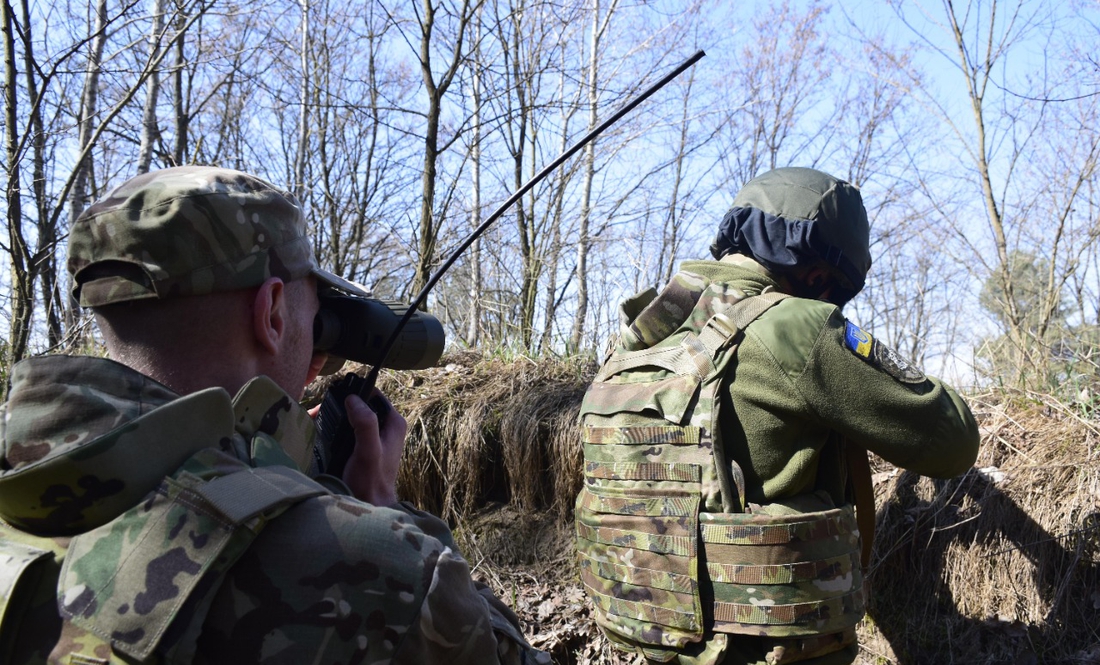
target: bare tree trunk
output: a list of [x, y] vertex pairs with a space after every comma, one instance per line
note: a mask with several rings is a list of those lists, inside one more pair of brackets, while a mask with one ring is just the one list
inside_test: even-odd
[[[48, 346], [52, 348], [59, 346], [64, 338], [60, 312], [63, 307], [58, 291], [56, 269], [57, 228], [49, 213], [51, 202], [47, 197], [46, 186], [46, 166], [47, 154], [46, 137], [42, 115], [41, 102], [36, 74], [38, 67], [35, 58], [32, 39], [25, 39], [24, 44], [24, 65], [28, 103], [30, 109], [29, 126], [31, 134], [30, 141], [32, 148], [32, 191], [35, 203], [37, 226], [37, 242], [30, 268], [33, 275], [39, 279], [46, 321]], [[22, 25], [31, 26], [30, 10], [28, 0], [21, 0]]]
[[665, 221], [663, 237], [660, 252], [662, 258], [659, 277], [662, 284], [669, 282], [675, 269], [678, 251], [680, 247], [683, 221], [680, 208], [681, 204], [680, 198], [686, 158], [688, 149], [690, 116], [689, 112], [691, 92], [694, 82], [695, 70], [688, 72], [688, 83], [682, 98], [680, 136], [674, 163], [673, 184]]
[[[552, 236], [550, 243], [548, 260], [549, 274], [545, 291], [546, 303], [545, 319], [540, 348], [545, 351], [552, 344], [553, 326], [561, 299], [558, 292], [557, 277], [557, 268], [563, 249], [562, 236], [565, 223], [564, 214], [564, 202], [566, 186], [571, 177], [571, 169], [561, 168], [556, 175], [557, 184], [550, 212]], [[567, 104], [565, 100], [566, 76], [566, 68], [563, 61], [560, 67], [558, 83], [558, 98], [561, 102], [559, 154], [568, 149], [569, 127], [573, 115], [580, 106], [576, 103]]]
[[[532, 120], [531, 85], [523, 60], [524, 55], [520, 37], [525, 31], [525, 13], [522, 7], [513, 11], [511, 17], [513, 28], [511, 42], [508, 46], [510, 50], [510, 86], [514, 91], [515, 101], [518, 107], [517, 117], [511, 119], [514, 126], [511, 148], [513, 188], [518, 190], [524, 182], [524, 163]], [[526, 201], [520, 199], [515, 208], [517, 234], [519, 239], [522, 264], [519, 321], [520, 340], [523, 348], [530, 351], [532, 347], [535, 305], [537, 298], [541, 259], [537, 254], [537, 231], [535, 227], [535, 193], [530, 191]]]
[[309, 0], [299, 0], [299, 7], [301, 11], [301, 23], [300, 60], [302, 81], [299, 102], [298, 143], [294, 163], [292, 191], [301, 198], [306, 188], [306, 169], [307, 159], [310, 152], [310, 102], [311, 80], [310, 57], [311, 44], [310, 37], [310, 5]]
[[[540, 340], [539, 351], [544, 352], [551, 346], [553, 339], [554, 322], [562, 299], [559, 293], [557, 267], [561, 259], [563, 243], [564, 209], [565, 188], [570, 175], [563, 169], [558, 177], [558, 185], [555, 189], [549, 212], [551, 237], [547, 245], [544, 258], [546, 281], [544, 292], [546, 304], [542, 335]], [[562, 140], [562, 152], [567, 149], [565, 133], [563, 129]]]
[[[98, 0], [93, 37], [85, 69], [85, 78], [78, 118], [78, 148], [82, 156], [75, 167], [69, 197], [71, 226], [87, 206], [87, 191], [92, 169], [90, 148], [95, 132], [95, 117], [97, 113], [99, 78], [102, 55], [106, 40], [107, 10], [107, 0]], [[75, 313], [80, 308], [76, 302], [68, 302], [69, 319], [75, 321], [78, 317]]]
[[[595, 140], [584, 147], [584, 169], [582, 191], [580, 228], [578, 240], [576, 273], [577, 289], [577, 306], [569, 346], [570, 351], [576, 352], [580, 350], [583, 340], [588, 309], [588, 292], [587, 265], [591, 244], [589, 235], [593, 179], [595, 174]], [[600, 0], [593, 0], [593, 19], [591, 32], [587, 89], [589, 114], [588, 131], [593, 130], [597, 124], [597, 110], [599, 101], [598, 72], [601, 39], [608, 26], [619, 0], [612, 0], [606, 16], [601, 20]]]
[[435, 19], [435, 9], [429, 0], [423, 0], [424, 15], [421, 20], [421, 46], [420, 57], [422, 77], [428, 94], [428, 105], [425, 130], [422, 175], [422, 191], [419, 228], [419, 248], [416, 268], [413, 280], [412, 293], [419, 293], [427, 282], [430, 276], [435, 250], [437, 228], [434, 213], [436, 166], [439, 153], [438, 145], [439, 116], [441, 109], [441, 99], [442, 93], [438, 88], [431, 67], [430, 41]]
[[[473, 109], [474, 113], [472, 127], [473, 135], [471, 143], [471, 228], [476, 229], [481, 223], [481, 139], [482, 135], [481, 118], [482, 91], [481, 70], [482, 66], [481, 33], [482, 25], [480, 19], [477, 23], [476, 43], [474, 51], [472, 85]], [[469, 317], [467, 321], [466, 342], [469, 347], [476, 347], [479, 340], [481, 308], [482, 277], [481, 254], [481, 242], [479, 237], [471, 246], [470, 264], [471, 268]]]
[[[19, 162], [20, 138], [18, 134], [18, 97], [17, 93], [18, 77], [14, 33], [15, 15], [9, 0], [3, 0], [0, 4], [0, 28], [3, 40], [5, 109], [5, 153], [7, 169], [5, 184], [5, 199], [7, 204], [8, 248], [11, 273], [11, 319], [8, 344], [4, 354], [5, 367], [9, 367], [24, 357], [27, 348], [33, 304], [33, 279], [29, 265], [30, 257], [22, 226], [21, 190]], [[6, 381], [0, 390], [6, 397], [7, 387]]]
[[972, 68], [968, 60], [965, 40], [952, 6], [948, 3], [949, 15], [961, 70], [965, 73], [968, 95], [974, 120], [976, 145], [974, 153], [982, 190], [983, 199], [998, 258], [998, 274], [1006, 298], [1007, 312], [1012, 328], [1011, 333], [1017, 333], [1021, 318], [1020, 314], [1016, 309], [1016, 301], [1013, 295], [1013, 283], [1003, 218], [993, 191], [985, 132], [985, 121], [983, 107], [985, 89], [989, 81], [990, 69], [993, 63], [987, 58], [983, 63]]
[[[146, 86], [147, 94], [143, 111], [142, 131], [140, 141], [136, 172], [140, 174], [149, 172], [151, 166], [153, 147], [159, 133], [156, 110], [160, 88], [159, 67], [154, 67], [150, 73]], [[150, 62], [157, 62], [163, 36], [164, 11], [164, 0], [153, 0], [149, 53]]]
[[182, 27], [189, 21], [181, 8], [177, 8], [177, 13], [175, 20], [177, 28], [174, 38], [175, 54], [175, 61], [172, 67], [172, 81], [174, 100], [175, 143], [173, 153], [174, 165], [184, 165], [188, 160], [190, 133], [190, 111], [187, 101], [189, 97], [189, 86], [185, 86], [184, 78], [187, 67], [186, 46], [186, 32]]
[[97, 113], [99, 78], [102, 55], [106, 40], [107, 0], [98, 0], [94, 34], [85, 70], [85, 80], [78, 122], [79, 137], [77, 146], [84, 156], [76, 166], [76, 175], [70, 195], [70, 223], [74, 222], [87, 205], [87, 191], [92, 162], [87, 150], [91, 143], [95, 125], [95, 117]]
[[418, 253], [412, 286], [412, 293], [419, 293], [430, 278], [434, 263], [439, 230], [435, 216], [435, 198], [438, 161], [443, 150], [440, 146], [440, 121], [443, 107], [442, 100], [459, 70], [464, 58], [464, 40], [475, 10], [481, 4], [480, 0], [464, 0], [459, 4], [451, 59], [437, 80], [432, 68], [431, 49], [437, 9], [430, 0], [422, 0], [423, 15], [419, 17], [421, 36], [419, 58], [421, 73], [428, 99], [425, 123], [421, 205], [419, 219]]

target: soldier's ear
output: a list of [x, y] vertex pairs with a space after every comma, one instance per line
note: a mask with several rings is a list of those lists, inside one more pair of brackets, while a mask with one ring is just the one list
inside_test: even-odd
[[253, 302], [252, 321], [253, 335], [257, 344], [268, 353], [275, 355], [279, 353], [286, 329], [287, 297], [284, 281], [277, 277], [271, 277], [258, 287]]

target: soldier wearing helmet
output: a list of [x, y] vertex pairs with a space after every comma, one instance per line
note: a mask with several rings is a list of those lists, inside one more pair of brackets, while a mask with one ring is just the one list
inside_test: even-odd
[[863, 614], [860, 537], [869, 545], [874, 499], [857, 513], [848, 476], [866, 472], [866, 449], [896, 465], [932, 477], [949, 478], [965, 472], [976, 458], [980, 436], [967, 404], [949, 385], [926, 375], [843, 315], [840, 308], [862, 289], [871, 263], [868, 220], [858, 188], [813, 168], [779, 168], [752, 179], [741, 189], [719, 227], [711, 261], [687, 261], [661, 293], [651, 289], [623, 303], [619, 342], [601, 368], [582, 405], [587, 482], [576, 503], [581, 573], [602, 628], [613, 643], [652, 661], [695, 665], [796, 662], [817, 665], [852, 663], [856, 656], [855, 625]]
[[391, 406], [383, 422], [354, 394], [345, 402], [357, 444], [342, 478], [307, 475], [313, 457], [314, 423], [297, 401], [327, 361], [312, 339], [320, 285], [353, 291], [359, 288], [316, 266], [301, 207], [292, 194], [254, 176], [228, 169], [186, 166], [140, 175], [119, 186], [79, 216], [68, 239], [74, 298], [95, 312], [111, 358], [54, 355], [28, 359], [12, 368], [10, 399], [0, 410], [0, 660], [6, 663], [434, 663], [460, 664], [549, 662], [525, 642], [514, 614], [484, 587], [476, 585], [444, 522], [396, 501], [395, 484], [407, 423]]
[[869, 244], [869, 225], [859, 190], [850, 184], [810, 168], [787, 167], [773, 170], [749, 181], [736, 195], [732, 207], [723, 218], [711, 251], [717, 261], [730, 254], [739, 254], [753, 259], [774, 275], [779, 276], [794, 295], [827, 300], [841, 308], [863, 288], [871, 263]]

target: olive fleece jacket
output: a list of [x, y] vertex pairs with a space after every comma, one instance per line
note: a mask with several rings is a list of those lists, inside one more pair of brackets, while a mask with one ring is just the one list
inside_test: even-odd
[[[838, 500], [842, 498], [845, 474], [839, 442], [843, 436], [897, 466], [931, 477], [948, 478], [964, 473], [976, 460], [979, 441], [978, 428], [970, 409], [954, 389], [937, 379], [925, 376], [845, 320], [838, 307], [822, 301], [788, 297], [748, 325], [729, 374], [721, 405], [723, 439], [728, 455], [744, 468], [749, 502], [765, 503], [821, 488]], [[715, 282], [730, 284], [749, 295], [780, 286], [758, 263], [733, 254], [720, 261], [687, 261], [680, 268]], [[886, 353], [895, 363], [875, 361]], [[875, 343], [877, 354], [867, 351]]]

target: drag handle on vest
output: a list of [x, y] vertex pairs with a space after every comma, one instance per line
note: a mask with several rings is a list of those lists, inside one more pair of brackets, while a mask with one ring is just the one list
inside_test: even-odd
[[349, 373], [333, 384], [325, 394], [316, 421], [316, 438], [313, 452], [316, 468], [311, 475], [322, 473], [341, 478], [356, 444], [354, 431], [349, 421], [345, 405], [346, 398], [352, 394], [358, 394], [378, 417], [379, 430], [383, 427], [386, 419], [392, 408], [386, 400], [377, 395], [371, 395], [374, 386], [368, 380], [353, 373]]

